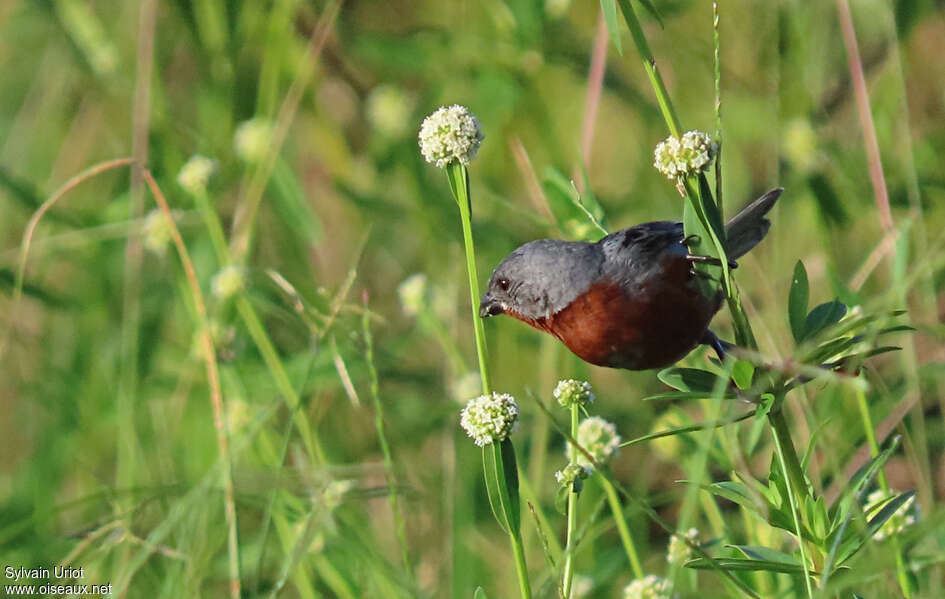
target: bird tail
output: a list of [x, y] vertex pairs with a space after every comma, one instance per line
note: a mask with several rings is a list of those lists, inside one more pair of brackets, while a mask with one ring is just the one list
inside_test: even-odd
[[746, 207], [733, 217], [726, 225], [726, 252], [729, 259], [737, 259], [746, 254], [766, 236], [771, 224], [766, 216], [784, 190], [780, 187], [769, 191]]

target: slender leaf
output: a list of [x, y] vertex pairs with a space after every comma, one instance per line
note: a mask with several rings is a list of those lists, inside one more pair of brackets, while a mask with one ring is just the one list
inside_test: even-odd
[[662, 382], [671, 387], [680, 391], [706, 393], [706, 397], [712, 397], [718, 377], [714, 373], [699, 369], [670, 367], [659, 372], [658, 377]]
[[809, 285], [806, 269], [802, 261], [798, 260], [795, 266], [789, 297], [788, 306], [790, 326], [795, 342], [799, 343], [805, 338], [806, 324], [806, 320], [809, 298]]
[[610, 39], [614, 45], [619, 55], [622, 55], [622, 45], [620, 37], [619, 25], [617, 15], [617, 11], [616, 0], [601, 0], [600, 4], [602, 12], [609, 35]]
[[808, 314], [805, 323], [805, 339], [815, 336], [824, 329], [837, 323], [841, 320], [846, 313], [847, 309], [845, 305], [838, 301], [834, 300], [817, 306]]
[[[798, 564], [788, 564], [777, 561], [739, 558], [716, 558], [715, 563], [718, 567], [729, 572], [738, 571], [766, 571], [779, 573], [796, 574], [802, 574], [803, 568]], [[715, 568], [708, 560], [702, 558], [697, 558], [684, 564], [685, 567], [702, 570]]]

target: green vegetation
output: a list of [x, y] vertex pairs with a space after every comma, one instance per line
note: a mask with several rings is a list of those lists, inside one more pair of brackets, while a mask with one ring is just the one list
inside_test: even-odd
[[[0, 5], [0, 315], [0, 584], [110, 584], [115, 597], [562, 597], [645, 597], [791, 597], [938, 598], [945, 595], [945, 293], [945, 135], [942, 48], [945, 14], [932, 0], [753, 3], [640, 0], [428, 2], [10, 0]], [[661, 373], [608, 370], [582, 363], [553, 338], [507, 318], [479, 320], [475, 302], [492, 267], [519, 244], [541, 237], [590, 240], [640, 221], [682, 219], [703, 254], [724, 258], [721, 222], [763, 192], [783, 185], [769, 237], [734, 269], [699, 265], [729, 300], [712, 328], [740, 346], [724, 364], [704, 347]], [[438, 169], [423, 160], [416, 139], [424, 116], [452, 103], [469, 107], [486, 134], [475, 160]], [[492, 392], [515, 396], [518, 428], [506, 440], [477, 447], [460, 426], [460, 411], [472, 397]], [[712, 169], [669, 180], [653, 167], [656, 144], [695, 128], [720, 145]], [[82, 575], [15, 580], [13, 569], [76, 567]], [[556, 384], [568, 378], [570, 390], [597, 396], [559, 405]]]

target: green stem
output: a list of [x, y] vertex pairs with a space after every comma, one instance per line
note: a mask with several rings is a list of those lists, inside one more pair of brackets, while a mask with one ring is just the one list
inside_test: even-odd
[[[866, 394], [862, 387], [857, 387], [856, 392], [857, 403], [870, 450], [871, 457], [875, 458], [880, 452], [867, 402]], [[904, 596], [908, 599], [912, 594], [911, 584], [906, 569], [905, 561], [897, 535], [891, 535], [890, 540], [896, 559], [897, 579]], [[884, 470], [880, 469], [877, 475], [878, 482], [885, 495], [890, 495], [890, 488]]]
[[[471, 223], [471, 203], [469, 189], [468, 170], [460, 163], [454, 160], [446, 168], [451, 190], [460, 212], [469, 285], [472, 315], [483, 394], [491, 394], [491, 385], [487, 361], [487, 351], [483, 323], [478, 313], [479, 295], [479, 285], [475, 257], [475, 251]], [[521, 535], [520, 527], [509, 524], [507, 528], [516, 564], [516, 569], [522, 599], [530, 599], [531, 592]], [[515, 486], [515, 502], [510, 495], [507, 484], [503, 483], [495, 499], [510, 505], [518, 505], [517, 480]], [[498, 453], [498, 461], [505, 471], [506, 462], [497, 443], [492, 450]], [[509, 466], [517, 477], [513, 462]], [[515, 455], [510, 443], [511, 455]]]
[[[788, 498], [797, 537], [807, 596], [810, 599], [814, 598], [806, 553], [805, 540], [802, 534], [801, 524], [798, 512], [796, 497], [800, 498], [806, 495], [806, 484], [802, 482], [803, 495], [799, 489], [791, 489], [792, 485], [789, 480], [788, 484], [789, 488]], [[785, 439], [779, 432], [779, 426], [772, 422], [775, 428], [775, 446], [782, 472], [787, 480], [798, 474], [796, 473], [793, 466], [789, 469], [787, 457], [792, 457], [797, 463], [797, 457], [789, 436]], [[780, 422], [784, 422], [783, 415], [778, 411]], [[797, 467], [799, 472], [799, 463]]]
[[404, 518], [398, 502], [398, 494], [392, 454], [385, 431], [383, 406], [379, 393], [379, 379], [374, 359], [373, 336], [370, 329], [370, 313], [365, 299], [364, 310], [362, 317], [362, 328], [365, 345], [365, 359], [368, 368], [370, 394], [375, 412], [375, 426], [382, 451], [389, 491], [389, 501], [394, 522], [396, 535], [400, 545], [402, 562], [408, 577], [413, 578], [413, 571], [410, 563]]
[[617, 491], [607, 478], [601, 477], [601, 482], [607, 495], [608, 499], [618, 530], [619, 535], [632, 568], [635, 578], [643, 578], [645, 575], [641, 565], [635, 545], [628, 527], [626, 521]]
[[[569, 598], [573, 577], [573, 566], [575, 547], [575, 536], [577, 520], [577, 505], [578, 493], [573, 486], [568, 494], [567, 517], [567, 529], [565, 559], [563, 575], [563, 593], [565, 598]], [[576, 402], [571, 405], [570, 417], [571, 425], [570, 433], [572, 438], [577, 438], [578, 433], [580, 406]], [[572, 446], [570, 465], [576, 465], [578, 450]]]
[[795, 492], [792, 494], [804, 500], [809, 494], [806, 480], [788, 430], [787, 423], [782, 410], [783, 394], [775, 400], [776, 404], [769, 413], [768, 417], [772, 430], [776, 445], [779, 451], [784, 453], [786, 464], [786, 475], [790, 488]]
[[522, 599], [531, 599], [531, 592], [530, 585], [527, 574], [527, 568], [524, 554], [524, 550], [520, 534], [514, 533], [509, 533], [511, 543], [515, 560], [516, 570], [518, 578], [520, 593]]
[[260, 352], [267, 367], [285, 401], [307, 450], [308, 454], [322, 463], [326, 463], [326, 456], [316, 433], [310, 428], [305, 413], [299, 409], [300, 399], [279, 359], [277, 351], [266, 333], [264, 328], [255, 311], [245, 295], [240, 295], [236, 300], [236, 306], [252, 339]]
[[681, 126], [657, 66], [654, 58], [640, 24], [629, 0], [618, 0], [622, 12], [634, 42], [643, 61], [643, 65], [653, 87], [660, 110], [671, 134], [676, 137], [680, 137]]
[[482, 320], [478, 315], [479, 293], [479, 285], [475, 257], [475, 251], [471, 225], [471, 203], [468, 182], [468, 171], [461, 163], [454, 161], [447, 166], [447, 172], [453, 194], [459, 208], [462, 225], [467, 270], [468, 274], [472, 314], [483, 394], [490, 394], [491, 388], [487, 363], [487, 350]]

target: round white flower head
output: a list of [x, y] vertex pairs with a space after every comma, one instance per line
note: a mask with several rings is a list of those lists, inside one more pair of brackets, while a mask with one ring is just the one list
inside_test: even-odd
[[[622, 440], [618, 434], [615, 425], [599, 417], [595, 416], [583, 420], [579, 425], [576, 440], [579, 445], [588, 451], [598, 464], [603, 465], [619, 453], [620, 444]], [[594, 467], [583, 452], [579, 451], [572, 460], [572, 454], [576, 451], [570, 442], [568, 443], [566, 453], [568, 458], [581, 466], [590, 473]]]
[[587, 478], [588, 472], [581, 466], [575, 463], [571, 463], [555, 473], [555, 479], [559, 484], [566, 485], [573, 485], [575, 481]]
[[648, 575], [643, 578], [635, 579], [623, 589], [623, 599], [672, 599], [670, 581], [655, 575]]
[[204, 193], [210, 177], [216, 169], [215, 161], [199, 154], [191, 157], [183, 166], [179, 172], [177, 178], [178, 184], [187, 192], [194, 195]]
[[473, 438], [476, 444], [481, 447], [494, 442], [501, 442], [517, 429], [519, 409], [517, 403], [510, 394], [492, 392], [492, 395], [482, 395], [469, 401], [461, 413], [461, 425], [469, 437]]
[[[887, 520], [873, 536], [875, 540], [880, 541], [899, 533], [916, 522], [917, 509], [914, 494]], [[876, 489], [867, 496], [865, 510], [867, 518], [872, 518], [879, 512], [889, 499], [899, 493], [891, 489], [888, 494], [881, 489]]]
[[214, 276], [211, 282], [212, 293], [219, 299], [224, 300], [243, 288], [245, 281], [244, 274], [241, 268], [236, 266], [231, 265], [225, 267]]
[[480, 122], [467, 108], [459, 105], [454, 105], [449, 107], [441, 107], [423, 120], [419, 133], [419, 144], [421, 152], [426, 161], [440, 168], [444, 168], [453, 161], [458, 161], [467, 166], [476, 156], [484, 136]]
[[372, 90], [366, 100], [366, 112], [367, 120], [374, 129], [381, 134], [391, 138], [401, 137], [406, 131], [410, 118], [413, 103], [410, 97], [400, 88], [392, 85], [380, 85]]
[[418, 273], [410, 276], [406, 279], [398, 286], [397, 291], [403, 311], [406, 315], [414, 317], [424, 310], [427, 304], [428, 287], [426, 275]]
[[234, 149], [238, 157], [248, 163], [255, 163], [260, 161], [266, 154], [271, 143], [273, 128], [271, 122], [263, 118], [255, 118], [238, 124], [234, 136]]
[[553, 396], [562, 407], [570, 407], [575, 404], [581, 406], [594, 402], [595, 397], [590, 384], [585, 381], [580, 381], [573, 379], [566, 379], [558, 382], [553, 392]]
[[654, 153], [654, 166], [662, 173], [672, 180], [696, 174], [706, 170], [716, 155], [718, 147], [705, 132], [695, 131], [687, 131], [680, 139], [670, 136], [656, 146]]
[[144, 218], [143, 228], [144, 246], [149, 250], [159, 254], [164, 252], [168, 243], [172, 238], [172, 231], [171, 224], [168, 219], [160, 209], [154, 209]]
[[698, 545], [698, 530], [695, 528], [691, 528], [683, 533], [676, 533], [672, 535], [669, 544], [666, 558], [668, 563], [682, 564], [691, 559], [693, 553], [692, 549], [686, 542], [686, 540]]

